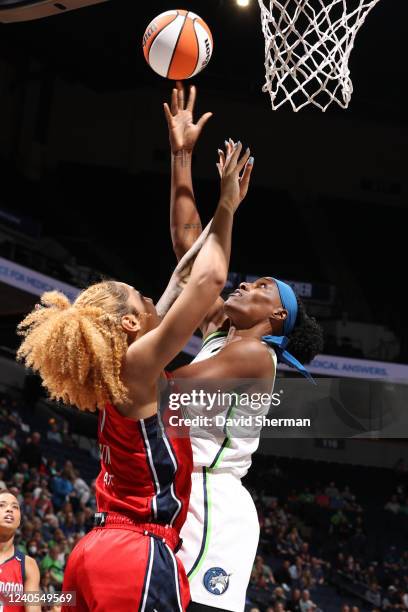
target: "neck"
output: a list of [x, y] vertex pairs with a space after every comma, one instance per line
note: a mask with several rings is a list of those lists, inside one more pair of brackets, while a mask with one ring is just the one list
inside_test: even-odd
[[245, 338], [254, 338], [261, 339], [264, 335], [268, 335], [272, 333], [271, 328], [269, 321], [263, 321], [248, 329], [236, 329], [236, 335]]
[[12, 556], [14, 551], [14, 532], [11, 536], [8, 534], [0, 534], [0, 559], [6, 559]]
[[253, 338], [262, 339], [263, 336], [270, 335], [283, 335], [283, 327], [279, 330], [274, 330], [271, 328], [271, 324], [269, 320], [262, 321], [250, 328], [243, 329], [239, 329], [235, 328], [233, 324], [228, 317], [218, 329], [218, 331], [225, 331], [229, 332], [229, 335], [242, 337], [245, 338]]

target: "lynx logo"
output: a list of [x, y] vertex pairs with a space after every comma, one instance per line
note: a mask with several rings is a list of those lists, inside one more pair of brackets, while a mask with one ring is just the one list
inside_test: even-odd
[[157, 31], [158, 27], [156, 23], [154, 22], [152, 22], [148, 27], [143, 37], [143, 46], [145, 46], [150, 37]]
[[206, 56], [202, 63], [202, 67], [206, 66], [208, 63], [210, 58], [211, 52], [210, 43], [208, 37], [205, 41], [206, 51]]
[[205, 574], [203, 580], [204, 585], [207, 590], [211, 593], [215, 595], [221, 595], [228, 589], [229, 583], [229, 578], [231, 574], [227, 574], [222, 568], [218, 567], [213, 567], [208, 570]]

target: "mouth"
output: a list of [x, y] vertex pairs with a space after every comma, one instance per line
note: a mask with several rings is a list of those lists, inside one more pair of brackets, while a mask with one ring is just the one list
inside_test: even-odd
[[4, 519], [5, 522], [8, 523], [12, 523], [14, 522], [14, 518], [11, 516], [6, 516]]
[[228, 299], [232, 297], [238, 297], [242, 296], [241, 290], [237, 289], [235, 291], [229, 294]]

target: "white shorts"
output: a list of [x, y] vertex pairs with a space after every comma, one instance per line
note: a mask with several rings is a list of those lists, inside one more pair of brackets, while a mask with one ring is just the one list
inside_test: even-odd
[[246, 593], [259, 540], [259, 524], [255, 505], [249, 493], [242, 484], [240, 479], [229, 473], [208, 470], [207, 468], [196, 468], [192, 476], [192, 489], [187, 519], [181, 531], [183, 545], [178, 554], [183, 563], [190, 581], [191, 598], [193, 602], [236, 612], [244, 612]]

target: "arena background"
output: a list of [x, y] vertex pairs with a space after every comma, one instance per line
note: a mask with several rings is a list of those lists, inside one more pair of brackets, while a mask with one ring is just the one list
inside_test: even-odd
[[[128, 0], [118, 0], [35, 22], [0, 25], [0, 377], [1, 403], [0, 482], [12, 486], [21, 497], [25, 517], [18, 540], [41, 563], [44, 588], [60, 589], [64, 563], [76, 540], [90, 528], [94, 502], [92, 484], [98, 470], [94, 417], [48, 403], [36, 378], [13, 363], [18, 341], [14, 328], [45, 288], [62, 283], [73, 291], [105, 276], [124, 280], [157, 300], [175, 263], [169, 233], [169, 146], [161, 102], [168, 100], [171, 84], [148, 69], [140, 47], [145, 27], [154, 15], [173, 7], [161, 1], [146, 5]], [[408, 5], [404, 0], [383, 0], [375, 7], [357, 37], [350, 61], [354, 92], [347, 112], [333, 106], [325, 113], [307, 108], [296, 114], [284, 107], [273, 114], [268, 96], [260, 91], [264, 80], [264, 45], [257, 2], [241, 9], [233, 0], [190, 1], [185, 7], [201, 15], [212, 28], [215, 47], [210, 65], [194, 81], [198, 88], [197, 113], [214, 112], [194, 153], [194, 182], [196, 198], [204, 223], [212, 216], [219, 190], [215, 165], [217, 148], [230, 136], [250, 145], [255, 161], [251, 190], [235, 221], [230, 283], [256, 275], [270, 274], [296, 282], [310, 313], [318, 317], [325, 330], [325, 350], [315, 367], [320, 374], [338, 375], [340, 365], [345, 381], [352, 371], [355, 382], [346, 407], [353, 416], [363, 393], [388, 393], [404, 387], [408, 377], [408, 328], [406, 324], [405, 274], [407, 213], [405, 60]], [[323, 611], [339, 610], [345, 604], [369, 610], [408, 607], [408, 475], [406, 431], [389, 439], [371, 434], [368, 439], [264, 439], [246, 482], [257, 501], [262, 531], [259, 554], [248, 594], [248, 609], [298, 610], [299, 604], [290, 601], [296, 588], [309, 589], [311, 599]], [[187, 363], [198, 341], [194, 339], [175, 363]], [[366, 378], [386, 380], [373, 388]]]

